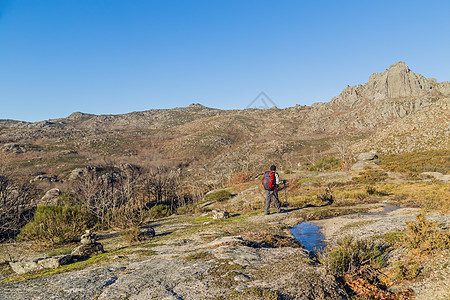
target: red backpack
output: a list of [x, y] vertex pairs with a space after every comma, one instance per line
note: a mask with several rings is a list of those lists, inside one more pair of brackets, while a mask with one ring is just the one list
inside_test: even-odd
[[263, 178], [262, 183], [265, 189], [270, 191], [274, 190], [275, 186], [275, 172], [273, 171], [266, 171]]

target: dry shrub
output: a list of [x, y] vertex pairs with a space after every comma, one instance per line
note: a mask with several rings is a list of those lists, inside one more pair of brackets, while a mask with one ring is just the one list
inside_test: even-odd
[[19, 232], [21, 227], [25, 225], [31, 218], [35, 206], [32, 202], [33, 197], [35, 197], [37, 193], [36, 189], [28, 183], [21, 182], [11, 177], [11, 173], [7, 171], [4, 167], [0, 166], [0, 241], [4, 238], [13, 237]]
[[395, 265], [394, 274], [394, 278], [398, 280], [411, 280], [415, 278], [420, 274], [421, 270], [418, 264], [417, 264], [413, 262], [407, 262], [399, 262]]
[[364, 299], [410, 299], [411, 291], [404, 291], [400, 293], [394, 293], [387, 290], [387, 287], [380, 278], [382, 274], [379, 269], [387, 264], [383, 254], [385, 250], [383, 246], [366, 240], [357, 240], [350, 236], [347, 236], [337, 241], [336, 245], [325, 249], [325, 253], [320, 255], [320, 260], [325, 266], [328, 272], [340, 279], [344, 284], [350, 295], [355, 295]]
[[322, 261], [329, 272], [335, 275], [341, 275], [345, 273], [354, 273], [364, 266], [370, 266], [375, 269], [383, 267], [386, 263], [383, 257], [383, 247], [365, 240], [357, 240], [350, 236], [347, 236], [337, 241], [336, 245], [327, 248], [323, 255]]
[[251, 179], [252, 175], [246, 172], [240, 172], [236, 174], [231, 178], [231, 182], [233, 185], [240, 184], [246, 182], [247, 182]]
[[139, 227], [133, 227], [122, 231], [120, 233], [123, 239], [129, 244], [130, 244], [134, 243], [138, 241], [138, 236], [140, 232], [140, 231]]
[[386, 172], [382, 170], [376, 169], [367, 169], [364, 171], [359, 173], [359, 176], [357, 177], [352, 178], [355, 182], [359, 183], [370, 184], [375, 184], [373, 183], [384, 181], [388, 177]]
[[428, 221], [423, 213], [419, 213], [421, 214], [416, 215], [416, 221], [411, 221], [407, 222], [407, 230], [404, 236], [403, 243], [410, 249], [416, 250], [421, 253], [428, 253], [432, 252], [436, 250], [442, 250], [447, 249], [450, 245], [450, 234], [447, 230], [441, 229], [438, 222], [434, 221]]

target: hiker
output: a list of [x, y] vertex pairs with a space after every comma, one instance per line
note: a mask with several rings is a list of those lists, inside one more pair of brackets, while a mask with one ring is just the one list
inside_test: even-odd
[[279, 200], [278, 193], [278, 188], [281, 183], [286, 184], [286, 180], [280, 180], [279, 175], [276, 171], [276, 167], [274, 164], [270, 167], [270, 171], [265, 171], [263, 179], [263, 185], [266, 191], [265, 212], [266, 216], [270, 214], [270, 203], [273, 198], [275, 208], [277, 213], [281, 213], [281, 204]]

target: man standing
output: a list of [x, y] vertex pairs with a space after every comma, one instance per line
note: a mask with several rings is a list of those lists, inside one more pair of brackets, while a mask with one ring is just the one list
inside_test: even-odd
[[270, 214], [270, 203], [273, 198], [275, 208], [277, 213], [281, 213], [281, 205], [278, 196], [278, 188], [281, 183], [285, 184], [285, 180], [281, 181], [279, 178], [279, 174], [276, 171], [276, 167], [274, 164], [270, 167], [270, 171], [266, 171], [264, 174], [263, 185], [266, 191], [265, 212], [266, 215]]

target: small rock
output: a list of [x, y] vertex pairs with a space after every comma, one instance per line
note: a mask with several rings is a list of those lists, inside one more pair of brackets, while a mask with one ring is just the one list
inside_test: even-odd
[[218, 209], [214, 209], [212, 212], [213, 216], [213, 219], [218, 219], [229, 218], [230, 216], [229, 212], [228, 212], [224, 210]]
[[378, 158], [378, 155], [376, 153], [372, 152], [367, 152], [365, 153], [361, 153], [357, 156], [357, 160], [362, 161], [368, 161], [373, 160]]
[[58, 255], [60, 256], [56, 256], [38, 260], [37, 264], [43, 268], [46, 269], [51, 268], [55, 268], [71, 263], [72, 259], [72, 255]]
[[41, 269], [41, 268], [36, 261], [20, 261], [18, 262], [9, 262], [9, 264], [14, 272], [18, 274], [24, 274], [29, 272], [34, 271]]
[[45, 195], [41, 198], [41, 203], [42, 203], [46, 205], [57, 205], [59, 198], [60, 194], [61, 196], [61, 192], [58, 188], [54, 188], [49, 190], [48, 190]]
[[239, 274], [235, 276], [234, 279], [236, 281], [240, 282], [244, 282], [250, 280], [250, 277], [246, 276], [248, 275], [241, 274]]
[[138, 240], [141, 241], [142, 241], [153, 238], [155, 236], [155, 232], [154, 228], [149, 228], [145, 229], [138, 234]]
[[103, 253], [104, 252], [102, 244], [98, 243], [94, 243], [92, 244], [83, 244], [73, 249], [71, 253], [72, 256], [83, 257], [87, 257], [91, 256], [95, 254]]
[[423, 176], [429, 176], [441, 181], [445, 182], [449, 182], [450, 180], [450, 175], [443, 175], [442, 173], [438, 172], [424, 172], [420, 174]]

